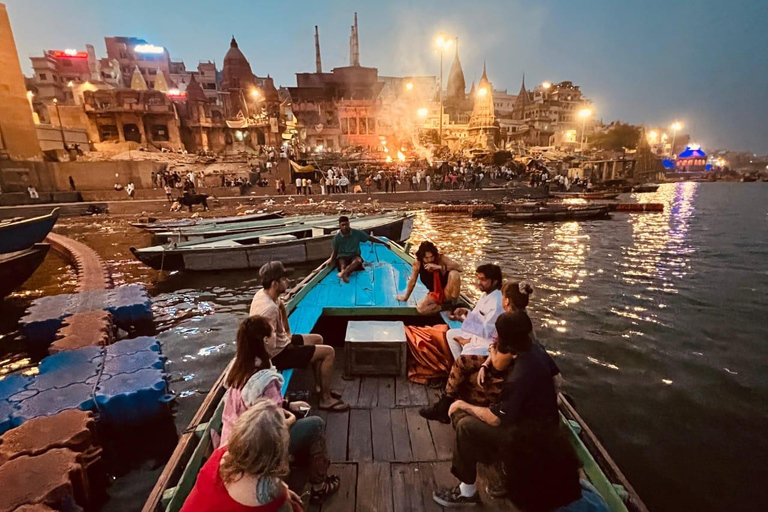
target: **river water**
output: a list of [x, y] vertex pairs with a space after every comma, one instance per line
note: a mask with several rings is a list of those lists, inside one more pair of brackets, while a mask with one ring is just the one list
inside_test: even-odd
[[[509, 279], [528, 279], [536, 289], [529, 309], [539, 337], [554, 355], [579, 410], [652, 511], [768, 511], [768, 500], [760, 487], [768, 477], [765, 463], [768, 453], [768, 185], [760, 183], [664, 184], [657, 193], [638, 195], [636, 201], [665, 203], [663, 214], [615, 214], [611, 220], [583, 222], [514, 224], [450, 215], [417, 214], [412, 242], [430, 239], [469, 269], [482, 262], [498, 262]], [[156, 324], [172, 377], [171, 386], [176, 395], [176, 424], [183, 429], [232, 354], [235, 329], [257, 287], [255, 272], [161, 275], [133, 260], [127, 247], [148, 245], [150, 238], [117, 219], [63, 219], [55, 230], [90, 244], [107, 260], [116, 282], [146, 282], [154, 301]], [[5, 353], [0, 371], [24, 371], [35, 364], [13, 333], [16, 320], [30, 299], [41, 294], [72, 291], [74, 275], [62, 260], [51, 256], [22, 292], [0, 304], [0, 342]], [[138, 510], [160, 468], [149, 463], [117, 478], [107, 510]], [[295, 278], [307, 274], [311, 268], [297, 268]]]

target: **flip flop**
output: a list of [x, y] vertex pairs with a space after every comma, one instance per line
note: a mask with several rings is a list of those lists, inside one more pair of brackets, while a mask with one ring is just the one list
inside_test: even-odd
[[318, 406], [319, 410], [330, 412], [346, 412], [351, 407], [346, 403], [341, 400], [337, 400], [327, 407]]

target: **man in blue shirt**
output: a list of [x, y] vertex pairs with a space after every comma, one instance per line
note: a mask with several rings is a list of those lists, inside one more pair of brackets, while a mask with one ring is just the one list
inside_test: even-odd
[[346, 216], [339, 217], [339, 231], [334, 237], [332, 243], [333, 252], [327, 263], [328, 266], [336, 266], [338, 269], [338, 277], [342, 279], [345, 283], [348, 283], [350, 273], [363, 269], [363, 261], [361, 255], [359, 244], [368, 241], [381, 244], [389, 247], [388, 243], [380, 240], [375, 237], [357, 229], [352, 229], [350, 225], [350, 219]]
[[457, 487], [438, 490], [433, 495], [433, 500], [445, 507], [475, 505], [481, 502], [476, 487], [477, 463], [497, 463], [505, 453], [512, 437], [518, 427], [532, 425], [557, 425], [559, 419], [556, 393], [552, 377], [554, 364], [544, 348], [531, 340], [532, 323], [524, 310], [501, 314], [496, 322], [498, 339], [495, 343], [499, 364], [506, 366], [495, 370], [503, 370], [513, 365], [503, 386], [500, 401], [490, 407], [475, 406], [460, 400], [453, 403], [449, 412], [456, 434], [452, 463], [452, 473], [461, 481]]

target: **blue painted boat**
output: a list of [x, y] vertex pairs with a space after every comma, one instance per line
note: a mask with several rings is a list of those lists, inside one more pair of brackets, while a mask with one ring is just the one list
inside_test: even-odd
[[[432, 478], [432, 468], [441, 468], [442, 474], [448, 475], [453, 432], [449, 426], [420, 419], [416, 410], [418, 396], [427, 404], [429, 390], [399, 377], [372, 376], [343, 381], [339, 371], [342, 364], [342, 349], [337, 351], [334, 386], [342, 388], [345, 401], [357, 400], [350, 413], [328, 413], [326, 435], [332, 460], [345, 462], [334, 468], [350, 488], [322, 505], [324, 510], [355, 510], [355, 495], [360, 505], [360, 495], [374, 492], [382, 510], [398, 510], [392, 502], [402, 501], [402, 496], [395, 496], [393, 483], [406, 472], [424, 480], [399, 489], [416, 496], [406, 496], [406, 501], [422, 503], [422, 486], [431, 494], [436, 480]], [[370, 326], [372, 341], [380, 321], [396, 322], [400, 325], [454, 324], [445, 314], [425, 318], [417, 313], [415, 305], [428, 291], [419, 282], [408, 302], [397, 301], [396, 295], [405, 289], [413, 259], [406, 249], [392, 243], [391, 248], [367, 243], [360, 246], [366, 268], [351, 275], [349, 284], [342, 283], [333, 270], [322, 264], [285, 295], [291, 331], [298, 334], [321, 333], [329, 343], [346, 333], [350, 320], [365, 321], [376, 320]], [[146, 512], [178, 512], [192, 488], [200, 469], [211, 452], [222, 425], [224, 383], [229, 368], [225, 368], [189, 425], [180, 436], [179, 442], [142, 510]], [[600, 442], [568, 401], [561, 395], [558, 400], [563, 428], [568, 432], [588, 478], [605, 500], [612, 512], [647, 512], [647, 509]], [[375, 483], [362, 478], [373, 463], [384, 469], [376, 473]], [[515, 510], [509, 501], [494, 500], [493, 510]], [[283, 371], [285, 394], [294, 372]], [[379, 447], [394, 444], [394, 451], [380, 457]], [[379, 486], [390, 489], [391, 496], [379, 494]], [[442, 457], [436, 456], [438, 441], [442, 441]], [[471, 306], [470, 301], [462, 296], [460, 305]], [[424, 459], [431, 451], [433, 459]], [[420, 445], [434, 442], [434, 447]], [[395, 437], [396, 430], [404, 436]]]
[[0, 222], [0, 254], [8, 253], [26, 250], [35, 244], [43, 241], [56, 223], [59, 215], [59, 208], [54, 208], [50, 214], [42, 216], [26, 219], [4, 221]]

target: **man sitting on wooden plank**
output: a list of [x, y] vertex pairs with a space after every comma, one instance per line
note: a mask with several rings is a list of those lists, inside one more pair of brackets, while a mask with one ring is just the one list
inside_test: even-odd
[[262, 266], [259, 271], [263, 288], [256, 293], [251, 304], [249, 316], [262, 316], [267, 320], [272, 328], [271, 336], [264, 342], [273, 364], [279, 370], [312, 366], [315, 379], [315, 392], [320, 395], [319, 409], [336, 412], [342, 412], [349, 409], [349, 405], [342, 401], [339, 394], [332, 391], [330, 385], [335, 357], [334, 347], [323, 344], [323, 337], [318, 334], [291, 334], [286, 307], [280, 296], [287, 290], [288, 285], [287, 272], [280, 261], [272, 261]]
[[460, 400], [453, 403], [449, 412], [456, 435], [452, 464], [452, 472], [459, 480], [459, 485], [453, 488], [445, 488], [434, 492], [433, 499], [442, 506], [458, 506], [475, 505], [481, 501], [476, 487], [477, 463], [494, 464], [507, 454], [511, 438], [523, 429], [544, 429], [557, 428], [559, 419], [556, 393], [552, 377], [551, 359], [544, 349], [531, 340], [532, 324], [527, 314], [522, 311], [502, 314], [496, 322], [498, 337], [494, 347], [500, 356], [494, 364], [514, 365], [503, 386], [500, 401], [489, 407], [474, 406]]
[[360, 230], [351, 228], [349, 219], [346, 215], [339, 218], [339, 231], [334, 237], [332, 243], [333, 252], [327, 263], [328, 266], [336, 266], [338, 270], [338, 277], [342, 279], [345, 283], [348, 283], [350, 274], [363, 268], [363, 262], [359, 245], [362, 242], [369, 242], [381, 244], [389, 248], [390, 244]]

